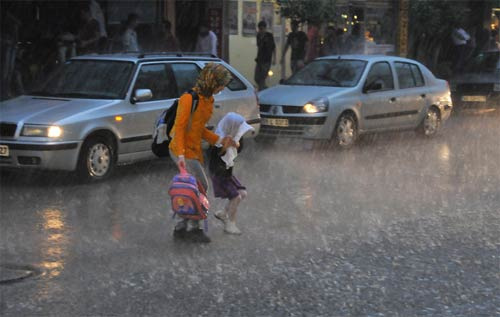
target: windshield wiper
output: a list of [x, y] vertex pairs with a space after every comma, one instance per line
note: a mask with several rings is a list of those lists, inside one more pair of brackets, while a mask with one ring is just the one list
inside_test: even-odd
[[113, 98], [107, 95], [97, 95], [99, 94], [94, 95], [82, 93], [56, 93], [58, 94], [54, 94], [54, 96], [70, 98], [75, 98], [94, 99], [113, 99]]
[[32, 91], [34, 92], [29, 92], [28, 95], [37, 96], [53, 96], [55, 95], [46, 91]]

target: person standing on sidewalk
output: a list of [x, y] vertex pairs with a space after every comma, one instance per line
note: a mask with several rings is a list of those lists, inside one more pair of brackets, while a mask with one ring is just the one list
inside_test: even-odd
[[274, 65], [276, 62], [276, 48], [273, 35], [266, 30], [267, 26], [266, 22], [262, 21], [258, 23], [257, 43], [258, 51], [257, 56], [255, 60], [256, 62], [255, 73], [254, 77], [255, 81], [258, 86], [259, 91], [267, 88], [266, 81], [269, 71], [271, 67], [271, 63]]
[[125, 52], [140, 52], [140, 47], [138, 41], [136, 30], [135, 30], [138, 24], [138, 20], [139, 18], [137, 14], [133, 13], [128, 15], [127, 20], [125, 24], [125, 30], [122, 36], [122, 47]]
[[305, 32], [298, 30], [299, 25], [299, 21], [293, 21], [291, 24], [292, 32], [288, 33], [286, 44], [282, 56], [281, 63], [282, 63], [289, 47], [291, 47], [291, 66], [292, 74], [294, 74], [299, 70], [304, 67], [304, 62], [306, 51], [308, 38]]
[[195, 52], [199, 53], [210, 54], [217, 57], [217, 38], [216, 34], [212, 31], [210, 29], [207, 21], [203, 21], [200, 26], [199, 33], [195, 49]]
[[[206, 128], [206, 124], [212, 116], [213, 110], [214, 99], [213, 95], [224, 89], [231, 79], [231, 75], [225, 67], [219, 64], [211, 63], [207, 63], [200, 73], [193, 91], [198, 95], [198, 103], [195, 111], [191, 114], [193, 98], [190, 93], [183, 94], [179, 99], [175, 122], [171, 132], [172, 140], [169, 145], [170, 155], [173, 161], [181, 168], [185, 169], [196, 178], [202, 188], [199, 189], [206, 194], [209, 188], [209, 184], [203, 166], [202, 139], [205, 140], [212, 145], [219, 144], [225, 147], [237, 145], [230, 137], [223, 138]], [[211, 239], [200, 229], [199, 222], [186, 219], [181, 219], [177, 224], [174, 231], [174, 237], [180, 239], [186, 239], [195, 242], [208, 243]]]

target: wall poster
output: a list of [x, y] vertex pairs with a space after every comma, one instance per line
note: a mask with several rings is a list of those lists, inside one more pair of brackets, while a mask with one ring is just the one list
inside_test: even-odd
[[257, 27], [256, 23], [257, 11], [256, 2], [247, 1], [243, 1], [243, 28], [242, 32], [244, 36], [255, 36], [256, 34], [256, 27]]

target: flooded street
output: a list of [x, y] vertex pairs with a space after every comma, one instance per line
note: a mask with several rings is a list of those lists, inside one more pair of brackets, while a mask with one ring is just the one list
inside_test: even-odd
[[[307, 141], [279, 140], [273, 144], [248, 141], [236, 164], [235, 173], [248, 190], [248, 197], [239, 207], [238, 222], [243, 236], [224, 235], [222, 225], [211, 214], [208, 233], [213, 243], [202, 245], [173, 241], [173, 226], [167, 193], [168, 185], [176, 170], [170, 160], [158, 160], [119, 167], [108, 181], [94, 184], [80, 184], [72, 174], [1, 172], [0, 235], [0, 266], [16, 265], [34, 267], [37, 274], [9, 283], [0, 283], [0, 316], [135, 316], [142, 315], [167, 316], [500, 316], [500, 116], [496, 112], [479, 114], [467, 112], [453, 115], [436, 138], [424, 139], [411, 132], [366, 136], [351, 151], [341, 151]], [[212, 198], [212, 211], [222, 208], [223, 202]]]

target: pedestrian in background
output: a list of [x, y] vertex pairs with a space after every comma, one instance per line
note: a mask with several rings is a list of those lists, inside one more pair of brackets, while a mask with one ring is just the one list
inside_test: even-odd
[[160, 46], [160, 50], [164, 52], [176, 52], [180, 51], [179, 46], [178, 40], [177, 39], [173, 34], [171, 30], [171, 23], [169, 20], [165, 20], [164, 23], [164, 32], [163, 37], [161, 40]]
[[85, 54], [96, 53], [98, 49], [98, 43], [100, 38], [99, 27], [98, 21], [92, 17], [90, 10], [90, 6], [87, 4], [82, 7], [80, 13], [80, 17], [82, 21], [82, 25], [79, 31], [78, 36], [78, 54]]
[[298, 31], [299, 25], [299, 21], [292, 21], [291, 26], [292, 32], [288, 33], [286, 44], [282, 54], [281, 63], [284, 63], [284, 58], [287, 52], [289, 47], [291, 47], [291, 53], [290, 64], [293, 75], [299, 70], [304, 67], [304, 60], [306, 52], [308, 38], [304, 31]]
[[217, 37], [215, 33], [211, 31], [207, 23], [209, 22], [203, 21], [200, 26], [199, 32], [196, 44], [195, 51], [199, 53], [210, 54], [217, 57]]
[[258, 86], [259, 91], [267, 88], [266, 81], [271, 65], [276, 63], [276, 48], [273, 35], [269, 32], [267, 32], [267, 26], [266, 22], [262, 21], [258, 23], [257, 46], [258, 50], [256, 60], [255, 58], [256, 64], [254, 78]]
[[122, 49], [126, 52], [140, 52], [140, 47], [138, 41], [136, 30], [138, 23], [138, 15], [134, 13], [129, 14], [125, 24], [125, 29], [122, 35]]
[[98, 22], [99, 28], [99, 33], [100, 37], [97, 45], [98, 47], [98, 51], [100, 52], [104, 52], [106, 48], [107, 42], [107, 34], [105, 20], [104, 15], [101, 8], [99, 4], [96, 0], [91, 0], [89, 5], [90, 11], [90, 13], [93, 19], [94, 19]]
[[241, 231], [236, 225], [236, 217], [237, 209], [242, 200], [246, 199], [247, 193], [246, 189], [233, 174], [234, 161], [241, 149], [239, 141], [249, 131], [254, 130], [253, 127], [246, 123], [245, 118], [236, 113], [230, 112], [223, 117], [217, 125], [216, 134], [222, 137], [229, 137], [236, 142], [236, 147], [228, 147], [228, 148], [213, 146], [210, 149], [210, 158], [209, 169], [214, 191], [214, 196], [218, 198], [227, 199], [228, 202], [224, 210], [215, 211], [214, 216], [224, 223], [224, 231], [229, 234], [240, 235]]
[[364, 49], [365, 39], [362, 33], [360, 24], [355, 24], [352, 28], [351, 33], [345, 40], [344, 44], [345, 48], [345, 53], [348, 54], [362, 54], [364, 53]]
[[467, 43], [471, 38], [469, 34], [459, 25], [461, 24], [456, 23], [452, 31], [451, 37], [454, 45], [454, 53], [452, 63], [453, 61], [453, 69], [454, 73], [458, 73], [462, 71], [464, 64], [466, 56], [467, 50]]
[[328, 26], [326, 32], [323, 45], [321, 46], [320, 55], [323, 56], [335, 55], [339, 54], [339, 45], [337, 37], [337, 30], [332, 26]]
[[317, 22], [313, 21], [309, 21], [307, 36], [308, 38], [306, 55], [305, 60], [305, 64], [309, 63], [315, 59], [319, 56], [319, 48], [320, 44], [319, 33], [319, 25]]
[[[200, 191], [206, 195], [208, 193], [209, 185], [203, 166], [202, 138], [212, 145], [235, 146], [237, 144], [228, 137], [224, 138], [218, 135], [207, 128], [206, 124], [210, 119], [213, 113], [214, 95], [223, 90], [231, 79], [231, 75], [225, 67], [219, 64], [212, 63], [208, 63], [202, 70], [199, 75], [193, 91], [198, 95], [198, 103], [195, 111], [191, 113], [192, 109], [193, 99], [191, 93], [185, 93], [179, 99], [175, 122], [170, 135], [172, 139], [169, 146], [170, 156], [180, 169], [185, 169], [196, 178], [199, 183]], [[203, 232], [198, 221], [183, 219], [177, 223], [174, 232], [174, 237], [180, 239], [186, 239], [195, 242], [208, 243], [211, 239]]]

